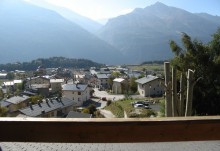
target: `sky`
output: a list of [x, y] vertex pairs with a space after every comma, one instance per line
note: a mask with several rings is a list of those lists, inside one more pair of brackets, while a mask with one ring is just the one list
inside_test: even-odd
[[[144, 8], [157, 2], [161, 2], [167, 5], [184, 9], [187, 11], [194, 13], [199, 13], [203, 12], [211, 14], [220, 16], [220, 0], [42, 0], [56, 5], [68, 8], [81, 15], [98, 21], [98, 20], [110, 18], [125, 14], [130, 12], [136, 8]], [[25, 0], [28, 1], [33, 1], [31, 0]]]

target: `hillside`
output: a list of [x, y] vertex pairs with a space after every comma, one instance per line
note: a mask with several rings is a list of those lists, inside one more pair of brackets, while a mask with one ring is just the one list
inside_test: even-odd
[[100, 67], [104, 64], [97, 63], [90, 60], [84, 59], [77, 59], [61, 57], [54, 57], [50, 58], [41, 58], [27, 62], [21, 62], [23, 63], [18, 62], [16, 63], [0, 64], [0, 70], [12, 71], [17, 70], [33, 71], [37, 69], [39, 66], [43, 66], [45, 68], [56, 68], [60, 67], [67, 68], [85, 68], [96, 67]]
[[[0, 63], [4, 63], [20, 61], [20, 62], [27, 61], [38, 58], [42, 58], [56, 56], [91, 59], [97, 62], [109, 64], [114, 64], [121, 63], [121, 55], [116, 48], [112, 47], [107, 43], [93, 35], [79, 26], [61, 16], [57, 13], [48, 9], [42, 8], [21, 0], [0, 0], [0, 48], [1, 52], [5, 52], [0, 54]], [[112, 58], [116, 58], [113, 61]]]
[[132, 12], [128, 14], [117, 17], [109, 20], [107, 24], [98, 32], [99, 37], [104, 40], [111, 44], [117, 48], [128, 58], [126, 63], [139, 63], [144, 61], [159, 60], [164, 60], [169, 59], [172, 55], [169, 46], [169, 42], [171, 39], [176, 41], [180, 41], [180, 36], [181, 32], [185, 32], [194, 38], [196, 38], [205, 42], [210, 40], [211, 36], [217, 29], [220, 25], [220, 17], [216, 16], [212, 16], [213, 18], [212, 20], [210, 16], [198, 14], [194, 14], [178, 8], [172, 7], [167, 6], [161, 3], [157, 2], [155, 4], [142, 9], [143, 8], [137, 8]]

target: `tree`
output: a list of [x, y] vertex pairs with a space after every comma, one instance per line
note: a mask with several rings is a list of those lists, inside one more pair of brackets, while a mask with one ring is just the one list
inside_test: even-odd
[[7, 72], [6, 78], [10, 80], [13, 80], [15, 76], [14, 73], [10, 72], [8, 74]]
[[30, 100], [32, 104], [34, 104], [38, 103], [38, 99], [40, 101], [42, 101], [43, 97], [39, 95], [35, 96], [30, 97]]
[[137, 91], [137, 83], [135, 82], [136, 78], [135, 77], [131, 77], [129, 80], [129, 86], [130, 90], [132, 93], [136, 93]]
[[198, 81], [194, 87], [193, 98], [192, 110], [193, 109], [192, 113], [199, 115], [213, 115], [220, 114], [220, 84], [220, 29], [213, 35], [212, 41], [207, 44], [203, 44], [203, 43], [197, 40], [191, 40], [191, 37], [186, 34], [187, 33], [182, 33], [182, 39], [183, 49], [174, 41], [170, 41], [170, 45], [171, 49], [176, 56], [171, 60], [171, 65], [178, 70], [178, 74], [179, 78], [181, 74], [186, 78], [186, 73], [188, 69], [194, 70], [194, 80], [201, 78], [203, 79]]

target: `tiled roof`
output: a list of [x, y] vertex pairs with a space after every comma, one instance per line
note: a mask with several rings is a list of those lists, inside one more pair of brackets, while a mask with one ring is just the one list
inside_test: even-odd
[[72, 111], [70, 111], [67, 116], [66, 118], [91, 118], [92, 114], [81, 113]]
[[62, 85], [62, 90], [71, 91], [84, 91], [87, 87], [87, 85], [83, 84], [66, 84]]
[[9, 102], [5, 102], [7, 101], [3, 100], [1, 101], [0, 102], [0, 106], [5, 107], [9, 106], [11, 103]]
[[149, 75], [146, 77], [144, 77], [140, 79], [136, 80], [137, 83], [144, 84], [159, 78], [160, 77]]
[[29, 99], [29, 97], [24, 95], [25, 96], [14, 96], [4, 101], [14, 104], [18, 104], [28, 99]]
[[43, 112], [47, 113], [51, 111], [53, 111], [59, 109], [61, 109], [72, 105], [75, 103], [71, 100], [66, 98], [62, 98], [61, 101], [55, 99], [51, 99], [48, 101], [43, 101], [43, 103], [39, 103], [39, 104], [32, 105], [32, 108], [29, 106], [25, 108], [19, 110], [19, 111], [27, 116], [34, 117], [38, 116], [42, 114], [43, 114]]

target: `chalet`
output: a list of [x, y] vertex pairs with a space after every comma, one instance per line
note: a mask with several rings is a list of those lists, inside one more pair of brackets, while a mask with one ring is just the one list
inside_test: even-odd
[[19, 111], [26, 116], [31, 117], [62, 117], [66, 116], [69, 112], [73, 110], [74, 103], [73, 101], [68, 99], [69, 98], [50, 98], [52, 99], [47, 99], [42, 102], [38, 102], [38, 103], [34, 105], [30, 104], [28, 107], [20, 109]]
[[10, 98], [3, 101], [2, 102], [1, 104], [9, 109], [9, 112], [14, 112], [21, 108], [23, 108], [27, 106], [27, 102], [29, 102], [29, 97], [27, 96], [14, 96]]
[[69, 99], [74, 101], [76, 104], [76, 106], [80, 106], [82, 105], [84, 101], [88, 100], [90, 97], [90, 91], [91, 91], [90, 87], [87, 86], [89, 85], [81, 84], [66, 84], [62, 85], [62, 96]]
[[151, 97], [149, 96], [162, 96], [164, 93], [164, 88], [165, 87], [161, 86], [161, 82], [163, 81], [162, 79], [156, 76], [149, 75], [147, 76], [142, 78], [135, 81], [138, 83], [138, 91], [140, 95], [145, 97], [147, 96]]
[[125, 89], [127, 85], [127, 80], [126, 80], [122, 78], [117, 78], [113, 80], [112, 91], [112, 92], [116, 94], [120, 94], [124, 93]]

